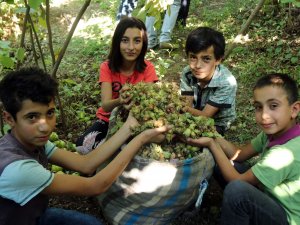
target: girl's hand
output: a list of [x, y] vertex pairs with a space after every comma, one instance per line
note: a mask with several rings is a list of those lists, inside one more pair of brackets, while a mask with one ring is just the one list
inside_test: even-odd
[[130, 102], [132, 97], [127, 91], [129, 90], [129, 87], [125, 85], [124, 85], [120, 91], [119, 96], [119, 100], [121, 105], [126, 105], [127, 103], [127, 106]]

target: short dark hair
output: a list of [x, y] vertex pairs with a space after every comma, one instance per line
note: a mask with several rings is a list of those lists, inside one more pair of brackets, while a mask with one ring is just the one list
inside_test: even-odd
[[281, 88], [286, 92], [288, 98], [289, 104], [293, 104], [294, 102], [298, 101], [298, 86], [296, 81], [292, 78], [286, 74], [278, 73], [271, 73], [266, 75], [259, 78], [254, 86], [253, 91], [257, 89], [262, 88], [268, 86], [273, 86]]
[[23, 101], [28, 99], [34, 102], [42, 103], [47, 105], [54, 98], [57, 92], [58, 84], [52, 77], [41, 69], [34, 67], [27, 68], [23, 68], [19, 70], [8, 72], [0, 82], [0, 98], [3, 104], [4, 109], [11, 114], [16, 121], [16, 114], [21, 110]]
[[187, 37], [185, 49], [187, 56], [189, 52], [196, 53], [207, 49], [211, 46], [213, 46], [214, 50], [214, 55], [217, 60], [223, 58], [225, 51], [225, 39], [222, 33], [211, 28], [207, 27], [199, 27], [189, 33], [188, 37]]
[[147, 51], [148, 43], [148, 39], [145, 24], [140, 19], [132, 17], [123, 17], [119, 22], [114, 32], [112, 39], [111, 47], [110, 52], [108, 57], [109, 63], [109, 68], [114, 72], [120, 72], [121, 67], [123, 62], [123, 59], [120, 50], [120, 44], [123, 36], [125, 32], [128, 28], [137, 28], [142, 31], [142, 40], [143, 44], [141, 52], [137, 59], [137, 62], [135, 68], [138, 72], [142, 72], [146, 69], [145, 56]]

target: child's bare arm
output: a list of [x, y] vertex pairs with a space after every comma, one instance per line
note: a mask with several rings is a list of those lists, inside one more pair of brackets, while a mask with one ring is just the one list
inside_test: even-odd
[[157, 136], [167, 131], [170, 127], [164, 126], [163, 127], [147, 130], [141, 133], [129, 142], [117, 156], [104, 168], [93, 177], [89, 178], [84, 177], [60, 174], [56, 175], [55, 176], [51, 184], [45, 189], [44, 189], [43, 193], [48, 194], [62, 194], [83, 195], [87, 196], [96, 195], [100, 194], [107, 190], [111, 185], [123, 171], [134, 156], [143, 144], [147, 143]]
[[234, 160], [239, 162], [243, 162], [251, 158], [256, 155], [257, 155], [256, 151], [255, 151], [250, 143], [247, 144], [242, 146], [238, 146], [230, 142], [223, 138], [219, 137], [215, 139], [216, 141], [220, 146], [226, 155], [230, 160]]
[[203, 110], [199, 110], [191, 107], [186, 107], [185, 106], [184, 111], [186, 111], [190, 113], [195, 116], [203, 116], [212, 118], [217, 112], [218, 112], [219, 108], [212, 106], [208, 104], [207, 103]]
[[196, 139], [188, 139], [188, 143], [199, 146], [203, 146], [208, 147], [214, 156], [214, 158], [220, 169], [225, 180], [229, 182], [229, 181], [236, 180], [236, 179], [243, 180], [254, 185], [258, 185], [259, 184], [259, 180], [255, 177], [251, 169], [242, 174], [241, 174], [232, 166], [231, 161], [230, 161], [218, 142], [211, 138], [203, 137], [202, 138]]
[[119, 96], [117, 99], [112, 99], [112, 87], [111, 83], [106, 82], [102, 82], [104, 83], [101, 83], [101, 101], [102, 107], [106, 112], [110, 112], [116, 107], [122, 105], [126, 105], [130, 104], [131, 98], [131, 96], [127, 95], [126, 92], [128, 89], [129, 88], [125, 85], [120, 91]]
[[93, 151], [86, 155], [80, 155], [60, 149], [56, 150], [50, 159], [50, 162], [68, 169], [77, 171], [86, 174], [92, 174], [98, 167], [98, 166], [104, 162], [115, 153], [115, 151], [119, 149], [124, 142], [131, 136], [131, 127], [137, 125], [136, 119], [130, 115], [127, 119], [123, 126], [109, 139], [102, 144]]
[[112, 99], [112, 84], [108, 82], [102, 82], [101, 85], [101, 105], [105, 112], [110, 112], [116, 107], [120, 105], [120, 99]]

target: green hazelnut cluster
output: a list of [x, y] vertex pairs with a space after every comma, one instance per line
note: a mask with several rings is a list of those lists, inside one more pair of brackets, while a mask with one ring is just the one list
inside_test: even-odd
[[[221, 136], [216, 132], [213, 119], [200, 116], [195, 116], [183, 110], [186, 104], [183, 98], [180, 96], [178, 87], [172, 84], [164, 83], [145, 83], [141, 82], [134, 85], [128, 84], [128, 90], [124, 94], [126, 93], [126, 97], [131, 95], [132, 106], [130, 110], [132, 114], [137, 120], [139, 122], [139, 126], [134, 127], [132, 130], [133, 136], [135, 136], [144, 130], [162, 126], [168, 124], [173, 125], [173, 128], [166, 133], [166, 141], [160, 144], [154, 144], [146, 145], [139, 153], [142, 157], [151, 158], [156, 160], [165, 161], [175, 159], [182, 159], [191, 158], [200, 153], [200, 148], [188, 145], [181, 141], [188, 138], [211, 137]], [[113, 134], [120, 127], [125, 120], [128, 114], [123, 108], [122, 111], [116, 118], [116, 125], [112, 128]]]
[[[49, 138], [49, 142], [50, 140], [56, 147], [69, 151], [73, 152], [77, 154], [76, 150], [76, 146], [74, 143], [67, 141], [61, 140], [56, 132], [52, 132]], [[53, 173], [60, 174], [65, 174], [80, 175], [78, 172], [70, 171], [63, 168], [57, 165], [51, 164], [49, 164], [49, 168]]]

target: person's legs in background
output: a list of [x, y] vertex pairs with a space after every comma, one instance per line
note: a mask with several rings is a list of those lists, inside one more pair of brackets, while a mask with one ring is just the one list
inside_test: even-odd
[[186, 21], [188, 16], [190, 4], [190, 0], [181, 0], [181, 5], [178, 15], [177, 19], [177, 23], [182, 25], [184, 28], [186, 25]]
[[171, 38], [172, 32], [175, 26], [177, 18], [181, 4], [181, 0], [174, 0], [173, 4], [170, 7], [170, 13], [168, 13], [168, 9], [165, 14], [161, 31], [160, 40], [160, 48], [164, 48], [169, 49], [175, 48], [175, 45], [171, 43], [170, 43], [172, 39]]
[[136, 8], [138, 1], [139, 0], [121, 0], [120, 3], [117, 15], [117, 21], [119, 21], [123, 16], [127, 16], [131, 17], [131, 15], [132, 11]]
[[148, 38], [148, 49], [154, 49], [158, 44], [157, 34], [157, 30], [155, 30], [154, 25], [155, 21], [155, 17], [151, 16], [147, 16], [145, 21], [145, 25], [147, 30]]

